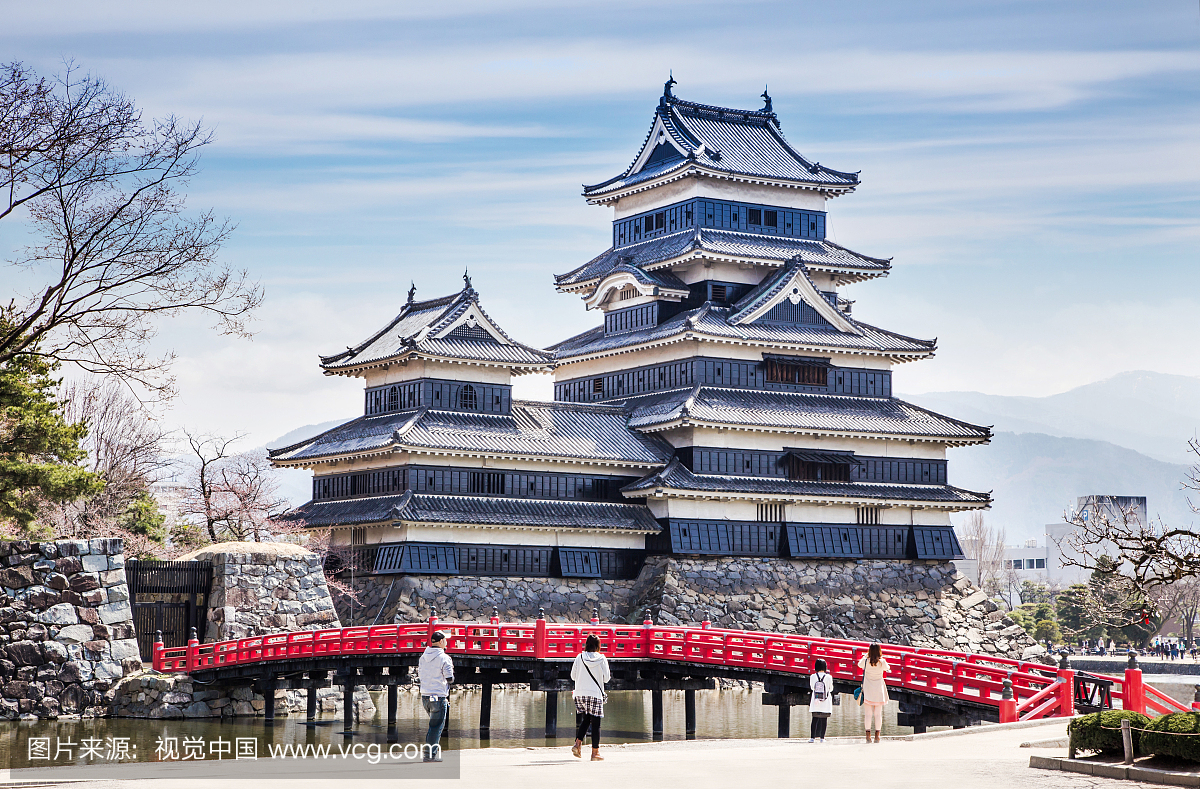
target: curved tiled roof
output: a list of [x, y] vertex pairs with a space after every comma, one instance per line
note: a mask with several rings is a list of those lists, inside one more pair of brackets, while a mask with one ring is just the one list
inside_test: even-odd
[[[809, 160], [793, 148], [783, 136], [777, 116], [770, 110], [744, 110], [699, 104], [675, 98], [667, 88], [657, 108], [650, 132], [632, 165], [619, 175], [602, 183], [584, 187], [584, 196], [597, 201], [631, 187], [664, 176], [689, 172], [704, 172], [788, 182], [824, 191], [844, 192], [853, 190], [859, 183], [857, 174], [836, 171]], [[660, 143], [649, 138], [660, 120], [676, 149], [683, 152], [633, 172], [647, 145]]]
[[[321, 367], [328, 371], [336, 372], [379, 363], [411, 354], [458, 360], [488, 362], [527, 369], [548, 368], [552, 357], [545, 352], [513, 341], [487, 315], [479, 303], [478, 295], [469, 284], [459, 294], [421, 302], [410, 301], [390, 323], [363, 342], [339, 353], [321, 357]], [[449, 326], [473, 306], [504, 340], [498, 340], [484, 329], [478, 336], [457, 337], [452, 333], [439, 339], [431, 336]]]
[[664, 469], [621, 488], [626, 493], [652, 491], [658, 488], [717, 494], [725, 493], [756, 494], [802, 498], [842, 498], [855, 500], [872, 499], [951, 505], [986, 506], [991, 502], [990, 494], [966, 490], [947, 485], [892, 484], [848, 482], [799, 481], [775, 478], [762, 478], [728, 475], [696, 475], [676, 458]]
[[992, 437], [990, 428], [959, 421], [893, 398], [794, 393], [725, 388], [698, 385], [693, 388], [631, 398], [625, 401], [631, 427], [641, 430], [662, 430], [684, 423], [805, 432], [909, 437], [953, 444], [986, 443]]
[[639, 504], [524, 499], [495, 497], [427, 495], [407, 491], [402, 494], [333, 501], [311, 501], [280, 518], [313, 527], [340, 525], [344, 526], [395, 521], [491, 526], [519, 526], [549, 528], [566, 528], [599, 531], [613, 530], [656, 533], [661, 530], [649, 509]]
[[629, 429], [621, 408], [552, 402], [513, 401], [511, 415], [501, 415], [420, 409], [375, 416], [361, 417], [298, 444], [270, 451], [272, 461], [285, 465], [301, 465], [349, 455], [400, 451], [431, 451], [437, 453], [562, 459], [647, 466], [665, 463], [672, 451], [664, 442]]
[[756, 322], [734, 325], [729, 323], [730, 308], [707, 305], [680, 313], [655, 327], [614, 335], [606, 335], [602, 327], [598, 327], [549, 347], [559, 361], [633, 348], [639, 345], [667, 342], [684, 337], [777, 347], [798, 346], [806, 349], [835, 351], [844, 350], [901, 357], [928, 356], [936, 349], [936, 340], [921, 340], [890, 332], [847, 318], [862, 333], [850, 334], [826, 325], [793, 324]]
[[800, 239], [703, 228], [690, 228], [679, 232], [631, 245], [611, 248], [579, 268], [554, 278], [559, 290], [576, 289], [596, 282], [622, 263], [649, 270], [693, 253], [704, 253], [759, 262], [765, 265], [780, 265], [799, 256], [810, 269], [840, 274], [849, 281], [858, 281], [886, 275], [892, 266], [890, 260], [870, 257], [853, 251], [827, 240]]

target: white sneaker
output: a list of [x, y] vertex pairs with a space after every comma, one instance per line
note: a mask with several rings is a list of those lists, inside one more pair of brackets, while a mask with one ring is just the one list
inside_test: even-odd
[[815, 741], [815, 739], [811, 738], [810, 737], [809, 743], [814, 743]]

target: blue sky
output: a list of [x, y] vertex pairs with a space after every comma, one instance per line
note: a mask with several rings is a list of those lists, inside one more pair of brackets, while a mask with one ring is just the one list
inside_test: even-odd
[[[543, 346], [590, 327], [598, 320], [575, 297], [555, 293], [551, 280], [607, 248], [611, 211], [584, 204], [579, 184], [602, 181], [628, 166], [647, 130], [668, 69], [674, 69], [677, 96], [707, 103], [756, 108], [766, 82], [788, 138], [803, 153], [835, 169], [863, 171], [859, 192], [829, 202], [830, 236], [858, 252], [895, 259], [891, 277], [846, 289], [857, 318], [914, 336], [940, 338], [938, 357], [897, 370], [898, 391], [966, 390], [1043, 396], [1135, 368], [1200, 376], [1200, 294], [1200, 10], [1196, 2], [662, 3], [282, 2], [61, 2], [33, 4], [1, 0], [0, 52], [50, 73], [68, 57], [134, 96], [150, 114], [203, 118], [218, 134], [191, 189], [189, 205], [229, 217], [239, 225], [223, 256], [261, 279], [268, 295], [252, 342], [215, 337], [198, 318], [165, 325], [158, 342], [177, 351], [181, 392], [168, 421], [267, 442], [292, 428], [358, 412], [360, 384], [321, 376], [315, 357], [359, 341], [396, 313], [412, 279], [425, 298], [458, 289], [468, 267], [490, 313], [517, 339]], [[0, 226], [0, 249], [24, 243], [21, 227]], [[524, 394], [548, 396], [546, 382], [525, 382]]]

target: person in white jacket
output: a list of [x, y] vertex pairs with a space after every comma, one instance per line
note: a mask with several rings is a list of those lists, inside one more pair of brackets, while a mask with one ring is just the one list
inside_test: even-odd
[[834, 680], [828, 673], [826, 660], [817, 658], [814, 665], [815, 672], [809, 677], [809, 686], [811, 691], [810, 712], [812, 717], [810, 731], [810, 743], [819, 740], [824, 743], [829, 719], [833, 710]]
[[423, 751], [423, 761], [441, 762], [440, 738], [448, 717], [448, 685], [454, 681], [453, 661], [444, 651], [446, 642], [444, 633], [437, 631], [432, 634], [428, 646], [420, 657], [418, 665], [418, 673], [423, 706], [431, 716], [426, 738], [426, 745]]
[[572, 748], [573, 755], [580, 759], [584, 735], [590, 728], [592, 745], [591, 761], [603, 761], [599, 753], [600, 727], [606, 695], [603, 687], [612, 677], [607, 659], [600, 651], [600, 643], [597, 635], [588, 635], [585, 644], [585, 650], [575, 657], [570, 676], [574, 682], [573, 696], [577, 712], [577, 725], [575, 742]]

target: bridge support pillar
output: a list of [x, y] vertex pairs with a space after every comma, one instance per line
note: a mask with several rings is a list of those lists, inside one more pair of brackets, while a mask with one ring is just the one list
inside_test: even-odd
[[266, 722], [273, 723], [275, 718], [275, 693], [277, 685], [277, 679], [275, 673], [271, 672], [262, 676], [261, 687], [264, 699], [264, 714]]
[[696, 691], [692, 689], [688, 689], [684, 691], [685, 697], [685, 738], [691, 740], [696, 738]]
[[492, 697], [492, 683], [482, 683], [481, 692], [479, 726], [479, 733], [480, 740], [490, 740], [490, 728]]
[[778, 704], [778, 713], [777, 736], [780, 738], [790, 738], [790, 705], [785, 703]]
[[654, 740], [662, 740], [664, 732], [663, 690], [652, 690], [652, 736]]
[[[557, 738], [558, 701], [558, 691], [547, 691], [545, 694], [546, 707], [545, 718], [545, 736], [549, 739]], [[489, 705], [489, 714], [490, 712], [490, 703]]]
[[319, 689], [310, 683], [306, 693], [306, 720], [310, 722], [315, 720], [316, 716], [318, 695]]
[[355, 710], [354, 695], [356, 687], [355, 678], [354, 674], [348, 674], [344, 676], [343, 692], [344, 690], [343, 709], [344, 734], [350, 735], [354, 727]]
[[397, 685], [393, 684], [387, 684], [387, 727], [394, 728], [397, 722], [398, 690]]

